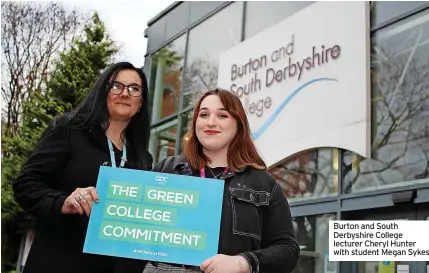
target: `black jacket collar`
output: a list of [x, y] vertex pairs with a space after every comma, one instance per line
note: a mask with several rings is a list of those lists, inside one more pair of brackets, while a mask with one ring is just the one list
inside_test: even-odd
[[107, 144], [107, 139], [105, 134], [105, 130], [101, 127], [103, 126], [91, 126], [89, 130], [90, 133], [96, 141], [99, 146], [107, 153], [109, 152]]
[[[173, 163], [173, 170], [179, 169], [180, 168], [182, 174], [185, 175], [192, 175], [192, 169], [190, 164], [183, 153], [178, 155]], [[233, 171], [229, 171], [225, 174], [222, 177], [222, 179], [228, 178], [235, 175], [235, 173], [242, 173], [248, 167], [246, 166], [245, 168], [238, 170], [234, 172]]]

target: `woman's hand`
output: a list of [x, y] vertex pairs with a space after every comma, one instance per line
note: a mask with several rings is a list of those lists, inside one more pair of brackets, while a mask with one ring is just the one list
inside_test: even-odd
[[221, 273], [225, 272], [232, 273], [250, 273], [250, 267], [247, 261], [244, 257], [240, 256], [230, 256], [219, 254], [215, 256], [208, 259], [204, 261], [200, 267], [201, 271], [205, 273]]
[[68, 196], [63, 205], [61, 212], [64, 214], [74, 214], [79, 213], [81, 216], [84, 212], [89, 217], [92, 207], [92, 201], [98, 203], [99, 198], [95, 188], [93, 187], [89, 187], [85, 188], [78, 188], [69, 196]]

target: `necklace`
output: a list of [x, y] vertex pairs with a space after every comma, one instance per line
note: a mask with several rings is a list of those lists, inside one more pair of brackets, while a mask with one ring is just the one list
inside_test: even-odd
[[214, 179], [218, 179], [224, 172], [225, 171], [220, 172], [219, 174], [215, 175], [211, 168], [207, 166], [207, 167], [212, 174]]
[[[112, 143], [111, 139], [107, 136], [107, 139], [110, 152], [111, 160], [111, 164], [113, 168], [116, 168], [116, 164], [115, 153], [113, 149]], [[121, 160], [120, 167], [123, 169], [127, 160], [126, 142], [126, 138], [124, 138], [124, 143]]]
[[122, 140], [120, 144], [119, 144], [114, 141], [110, 136], [106, 134], [106, 135], [116, 147], [120, 150], [122, 149], [122, 145], [123, 143]]

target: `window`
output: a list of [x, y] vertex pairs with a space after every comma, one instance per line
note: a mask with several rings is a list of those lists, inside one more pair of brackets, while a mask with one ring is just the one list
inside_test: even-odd
[[372, 155], [370, 159], [366, 159], [351, 152], [345, 152], [343, 162], [344, 192], [349, 193], [386, 187], [425, 182], [429, 176], [429, 46], [429, 12], [425, 12], [387, 28], [383, 29], [376, 33], [372, 39]]
[[397, 18], [415, 10], [421, 8], [429, 3], [426, 1], [371, 1], [370, 8], [371, 6], [371, 22], [372, 28], [380, 26], [389, 22], [389, 21], [397, 19]]
[[338, 189], [338, 149], [333, 149], [323, 148], [302, 153], [270, 169], [270, 172], [280, 184], [282, 188], [289, 200], [297, 200], [331, 196], [337, 195]]
[[[191, 110], [187, 111], [181, 115], [181, 124], [180, 139], [184, 139], [183, 138], [190, 128], [192, 124], [191, 124], [192, 122], [194, 110]], [[182, 150], [180, 145], [180, 147], [180, 153]]]
[[184, 100], [183, 109], [193, 105], [202, 93], [217, 86], [219, 57], [221, 53], [240, 43], [241, 37], [242, 16], [243, 2], [234, 2], [200, 24], [190, 31], [189, 36], [187, 59], [184, 92]]
[[186, 41], [185, 35], [183, 35], [152, 55], [152, 61], [150, 77], [150, 93], [153, 94], [152, 123], [154, 123], [177, 112], [179, 107], [182, 79]]
[[156, 163], [170, 156], [174, 156], [175, 150], [176, 139], [177, 129], [177, 118], [171, 121], [154, 128], [151, 132], [150, 142], [149, 147], [149, 151], [153, 156], [153, 162]]
[[[404, 261], [406, 262], [398, 261], [382, 261], [378, 262], [370, 261], [359, 261], [361, 262], [357, 262], [357, 273], [370, 273], [389, 272], [396, 273], [405, 272], [403, 271], [399, 271], [397, 268], [400, 266], [404, 266], [408, 267], [408, 269], [412, 268], [413, 261]], [[404, 271], [407, 272], [411, 272], [409, 271]]]
[[147, 48], [147, 52], [151, 52], [157, 48], [165, 42], [165, 32], [167, 20], [167, 17], [164, 16], [154, 22], [147, 30], [148, 40]]
[[293, 273], [317, 273], [322, 272], [333, 273], [337, 273], [337, 263], [333, 262], [329, 262], [328, 258], [329, 238], [329, 221], [337, 219], [334, 214], [329, 214], [317, 216], [297, 217], [293, 219], [293, 223], [297, 239], [301, 250], [299, 262]]
[[245, 39], [247, 39], [277, 23], [288, 17], [307, 6], [315, 2], [297, 1], [281, 1], [277, 2], [273, 1], [248, 1], [246, 4], [245, 34]]

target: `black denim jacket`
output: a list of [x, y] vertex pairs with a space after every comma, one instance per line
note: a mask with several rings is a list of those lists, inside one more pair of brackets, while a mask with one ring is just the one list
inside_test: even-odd
[[[241, 255], [245, 257], [251, 266], [251, 273], [290, 273], [296, 266], [299, 259], [300, 249], [295, 236], [289, 205], [287, 200], [280, 186], [267, 171], [247, 167], [240, 171], [235, 172], [229, 171], [220, 178], [226, 181], [224, 194], [218, 253], [228, 255]], [[193, 175], [193, 171], [183, 154], [162, 160], [153, 168], [153, 172], [169, 173], [185, 175]]]

